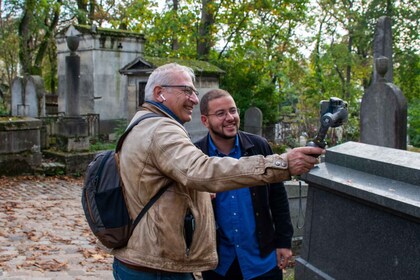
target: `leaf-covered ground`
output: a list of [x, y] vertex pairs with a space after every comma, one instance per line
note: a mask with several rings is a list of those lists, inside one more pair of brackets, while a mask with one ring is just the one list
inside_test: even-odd
[[83, 182], [81, 178], [77, 179], [70, 177], [50, 177], [21, 176], [17, 177], [0, 177], [0, 279], [31, 279], [35, 277], [57, 279], [112, 279], [112, 257], [96, 245], [96, 240], [88, 228], [80, 202], [81, 190]]

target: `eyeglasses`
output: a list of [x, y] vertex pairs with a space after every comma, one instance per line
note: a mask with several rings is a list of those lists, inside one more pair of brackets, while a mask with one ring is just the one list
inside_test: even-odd
[[160, 85], [161, 87], [172, 88], [182, 88], [182, 92], [188, 96], [189, 97], [193, 95], [191, 94], [195, 94], [197, 97], [199, 94], [199, 92], [195, 89], [189, 86], [185, 85]]
[[218, 119], [223, 120], [226, 118], [228, 113], [231, 115], [235, 115], [238, 114], [239, 116], [239, 109], [235, 107], [233, 107], [226, 111], [224, 110], [217, 111], [216, 113], [210, 114], [205, 115], [207, 116], [211, 116], [213, 115], [217, 117]]

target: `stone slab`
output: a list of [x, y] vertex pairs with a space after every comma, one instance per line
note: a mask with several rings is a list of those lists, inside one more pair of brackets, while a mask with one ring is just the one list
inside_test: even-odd
[[361, 143], [349, 142], [327, 150], [325, 161], [300, 178], [309, 183], [306, 211], [302, 254], [296, 259], [295, 279], [420, 279], [420, 249], [420, 182], [417, 178], [420, 170], [420, 154]]

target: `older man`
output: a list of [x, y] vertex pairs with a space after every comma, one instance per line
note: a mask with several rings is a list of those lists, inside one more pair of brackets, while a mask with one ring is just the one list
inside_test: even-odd
[[243, 157], [239, 159], [229, 158], [210, 158], [198, 149], [191, 141], [183, 124], [191, 120], [193, 107], [198, 104], [198, 93], [194, 85], [195, 76], [190, 68], [176, 64], [167, 64], [155, 69], [150, 76], [146, 88], [146, 101], [142, 109], [135, 116], [132, 121], [145, 114], [153, 112], [161, 116], [144, 120], [132, 130], [126, 139], [120, 153], [120, 169], [130, 216], [135, 217], [149, 200], [163, 187], [170, 186], [167, 190], [151, 208], [136, 227], [126, 247], [112, 251], [115, 257], [113, 268], [115, 279], [166, 279], [193, 279], [192, 272], [214, 269], [218, 262], [216, 250], [214, 217], [209, 192], [214, 193], [254, 185], [277, 182], [288, 179], [292, 175], [299, 175], [311, 169], [318, 161], [310, 154], [320, 154], [324, 150], [317, 148], [297, 148], [286, 154], [279, 155]]

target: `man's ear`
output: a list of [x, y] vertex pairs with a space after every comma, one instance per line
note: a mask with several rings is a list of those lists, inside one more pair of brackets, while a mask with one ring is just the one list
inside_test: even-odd
[[156, 87], [153, 90], [153, 99], [156, 101], [164, 101], [159, 99], [160, 98], [160, 94], [162, 93], [162, 87], [158, 86], [154, 86]]
[[208, 128], [209, 126], [208, 121], [208, 117], [204, 115], [201, 115], [201, 120], [202, 124]]

